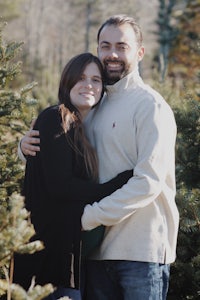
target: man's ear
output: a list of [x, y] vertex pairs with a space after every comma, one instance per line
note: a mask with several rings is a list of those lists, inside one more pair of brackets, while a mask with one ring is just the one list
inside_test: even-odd
[[138, 61], [141, 61], [143, 59], [144, 53], [144, 48], [142, 45], [138, 50]]

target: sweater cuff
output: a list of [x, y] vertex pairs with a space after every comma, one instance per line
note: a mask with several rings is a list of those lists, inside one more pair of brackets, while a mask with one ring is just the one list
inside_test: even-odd
[[26, 163], [26, 158], [23, 153], [21, 149], [21, 139], [18, 144], [18, 156], [20, 160], [24, 163]]
[[81, 221], [83, 230], [91, 230], [101, 225], [103, 225], [97, 221], [99, 220], [95, 220], [95, 215], [93, 210], [93, 206], [88, 204], [88, 205], [85, 206], [83, 214], [81, 218]]

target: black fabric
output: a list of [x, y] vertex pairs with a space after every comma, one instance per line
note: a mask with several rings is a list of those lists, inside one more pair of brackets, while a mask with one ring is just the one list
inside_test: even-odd
[[[29, 287], [32, 276], [36, 275], [36, 283], [40, 284], [51, 283], [56, 286], [61, 285], [67, 287], [74, 287], [79, 288], [80, 253], [81, 227], [80, 220], [84, 207], [87, 203], [91, 203], [105, 197], [124, 184], [132, 174], [132, 171], [124, 172], [112, 180], [104, 184], [98, 184], [91, 181], [86, 174], [82, 157], [80, 156], [78, 162], [78, 166], [75, 158], [75, 154], [68, 140], [62, 130], [61, 123], [61, 119], [58, 106], [54, 106], [46, 109], [39, 115], [34, 128], [40, 131], [40, 150], [35, 157], [28, 157], [27, 160], [24, 184], [24, 193], [26, 207], [31, 213], [31, 219], [36, 231], [33, 240], [38, 239], [44, 241], [45, 249], [32, 255], [16, 255], [15, 259], [14, 282], [18, 283], [27, 289]], [[68, 136], [73, 140], [73, 128], [68, 132]]]
[[103, 239], [105, 231], [105, 226], [102, 225], [97, 227], [92, 230], [88, 231], [83, 231], [81, 236], [82, 242], [82, 249], [81, 253], [82, 257], [87, 258], [91, 257], [90, 256], [93, 252], [101, 243]]

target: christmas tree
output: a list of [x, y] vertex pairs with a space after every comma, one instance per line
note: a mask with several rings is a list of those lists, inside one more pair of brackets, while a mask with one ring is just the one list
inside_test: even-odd
[[28, 212], [24, 207], [24, 200], [20, 193], [22, 180], [24, 173], [24, 167], [17, 157], [17, 147], [20, 136], [20, 132], [27, 130], [36, 100], [30, 98], [30, 93], [35, 83], [29, 84], [22, 88], [14, 88], [18, 83], [18, 77], [21, 72], [20, 62], [16, 62], [16, 57], [21, 49], [22, 43], [18, 43], [14, 42], [6, 43], [3, 38], [3, 29], [6, 24], [0, 23], [0, 137], [0, 168], [1, 172], [0, 183], [0, 295], [1, 299], [26, 300], [39, 300], [43, 298], [53, 291], [53, 287], [50, 284], [43, 287], [34, 285], [34, 279], [33, 283], [27, 292], [20, 287], [12, 282], [14, 261], [13, 256], [15, 252], [20, 253], [32, 253], [40, 250], [44, 247], [41, 242], [37, 241], [30, 243], [29, 240], [35, 233], [33, 226], [30, 221], [30, 217]]

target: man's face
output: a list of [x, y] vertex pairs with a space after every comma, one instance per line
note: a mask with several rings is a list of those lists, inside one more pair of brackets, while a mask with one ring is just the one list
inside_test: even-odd
[[109, 25], [104, 27], [101, 32], [99, 37], [98, 48], [98, 55], [104, 67], [106, 76], [106, 80], [107, 84], [113, 84], [134, 70], [138, 64], [138, 63], [143, 57], [144, 51], [144, 47], [139, 47], [136, 38], [135, 33], [133, 29], [130, 24], [124, 24], [119, 26]]

